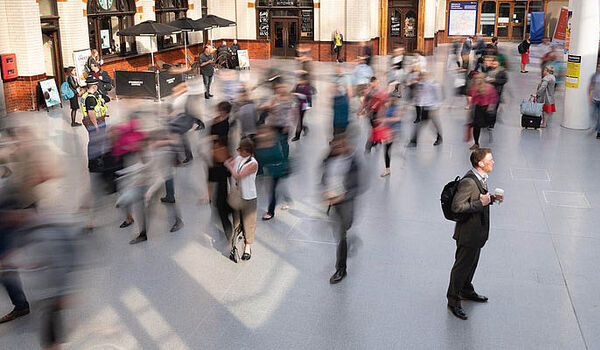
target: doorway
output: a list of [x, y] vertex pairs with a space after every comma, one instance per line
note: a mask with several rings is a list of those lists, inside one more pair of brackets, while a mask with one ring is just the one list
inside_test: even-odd
[[498, 5], [497, 28], [497, 36], [503, 39], [522, 40], [524, 37], [526, 26], [527, 3], [523, 2], [514, 3], [502, 2]]
[[58, 29], [58, 21], [42, 21], [42, 30], [43, 48], [45, 65], [47, 78], [54, 78], [57, 86], [60, 86], [64, 80], [64, 72], [60, 43], [60, 37]]
[[275, 17], [272, 21], [271, 30], [272, 35], [271, 40], [271, 56], [288, 57], [295, 57], [297, 47], [299, 38], [298, 23], [298, 19], [277, 19]]
[[387, 50], [389, 54], [396, 48], [403, 46], [407, 52], [413, 52], [417, 47], [418, 1], [412, 0], [394, 0], [389, 1], [388, 14], [388, 41]]

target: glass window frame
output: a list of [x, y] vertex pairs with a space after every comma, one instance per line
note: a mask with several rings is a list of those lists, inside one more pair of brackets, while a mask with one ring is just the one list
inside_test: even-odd
[[[294, 5], [275, 5], [277, 0], [256, 0], [256, 36], [258, 40], [270, 40], [272, 35], [271, 30], [271, 23], [273, 18], [294, 18], [298, 20], [299, 42], [310, 42], [314, 40], [315, 32], [315, 23], [314, 0], [294, 0]], [[309, 11], [310, 9], [312, 16], [312, 30], [308, 36], [302, 36], [301, 28], [302, 22], [302, 15], [303, 11]], [[259, 13], [264, 10], [268, 10], [269, 22], [269, 36], [264, 36], [260, 35], [259, 26]], [[278, 10], [297, 10], [297, 16], [292, 16], [278, 17], [273, 15], [273, 11]]]
[[[189, 8], [187, 0], [156, 0], [155, 3], [156, 22], [166, 24], [177, 19], [187, 17], [187, 12]], [[177, 38], [176, 42], [167, 43], [168, 38], [172, 37], [172, 35], [160, 36], [157, 37], [157, 47], [158, 51], [180, 47], [184, 47], [184, 35], [188, 34], [184, 32], [178, 34], [174, 34]], [[168, 17], [172, 16], [172, 18]]]
[[[106, 60], [111, 58], [132, 56], [137, 54], [136, 37], [119, 37], [119, 51], [112, 54], [104, 54], [101, 44], [102, 42], [100, 35], [101, 22], [107, 20], [111, 22], [113, 18], [117, 18], [118, 30], [122, 30], [130, 26], [134, 25], [135, 21], [136, 8], [134, 0], [114, 0], [110, 9], [107, 10], [102, 8], [97, 0], [88, 0], [87, 9], [87, 16], [89, 35], [89, 44], [91, 50], [96, 49], [102, 59]], [[117, 34], [111, 33], [111, 39]], [[126, 49], [129, 45], [129, 50]], [[122, 49], [124, 46], [125, 50]]]

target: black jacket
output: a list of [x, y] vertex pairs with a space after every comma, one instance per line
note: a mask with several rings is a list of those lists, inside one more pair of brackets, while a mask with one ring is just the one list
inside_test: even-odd
[[[351, 164], [349, 169], [347, 173], [344, 180], [344, 188], [345, 190], [344, 197], [340, 203], [353, 200], [361, 193], [360, 168], [358, 159], [355, 153], [351, 157]], [[328, 163], [336, 157], [334, 156], [330, 155], [323, 161], [322, 168], [323, 168], [322, 185], [325, 185], [329, 174], [327, 173]]]

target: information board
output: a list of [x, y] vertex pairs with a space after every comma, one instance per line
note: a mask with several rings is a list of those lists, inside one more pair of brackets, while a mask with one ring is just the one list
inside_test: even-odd
[[449, 5], [448, 30], [448, 36], [462, 36], [475, 35], [476, 33], [477, 24], [478, 2], [476, 1], [451, 1]]
[[581, 56], [572, 55], [568, 55], [566, 78], [565, 86], [569, 88], [573, 88], [577, 89], [579, 87], [580, 75], [581, 60]]
[[248, 68], [250, 67], [250, 63], [249, 59], [248, 50], [238, 50], [237, 53], [238, 57], [239, 67], [241, 69]]
[[301, 36], [306, 37], [310, 37], [312, 36], [313, 28], [313, 20], [312, 11], [310, 10], [302, 10], [301, 13]]
[[265, 10], [260, 10], [259, 13], [259, 21], [258, 25], [259, 31], [259, 36], [268, 37], [269, 35], [269, 12], [266, 8]]
[[61, 104], [61, 98], [54, 79], [47, 79], [49, 80], [40, 81], [39, 83], [47, 108], [49, 108], [55, 105]]
[[91, 51], [92, 50], [88, 49], [83, 50], [73, 51], [73, 60], [78, 80], [80, 85], [85, 85], [85, 80], [87, 77], [87, 73], [85, 69], [86, 64], [88, 59], [91, 55]]
[[391, 21], [390, 28], [391, 34], [390, 32], [391, 37], [400, 37], [401, 35], [401, 28], [400, 17], [394, 16], [393, 15], [390, 19]]

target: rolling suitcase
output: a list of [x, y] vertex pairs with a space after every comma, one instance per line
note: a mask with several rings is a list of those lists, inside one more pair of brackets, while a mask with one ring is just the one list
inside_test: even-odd
[[522, 100], [520, 108], [522, 114], [521, 121], [521, 126], [524, 128], [532, 128], [536, 129], [540, 128], [542, 119], [543, 107], [543, 103], [536, 103], [534, 99], [530, 98], [529, 100]]
[[541, 124], [542, 118], [537, 116], [532, 116], [523, 114], [521, 118], [521, 126], [524, 128], [532, 128], [536, 129], [540, 128]]

